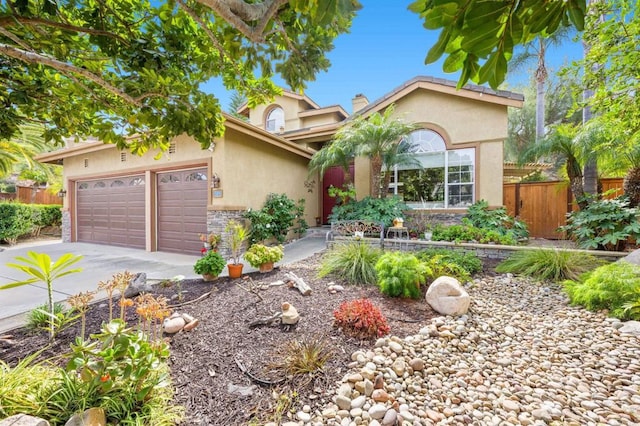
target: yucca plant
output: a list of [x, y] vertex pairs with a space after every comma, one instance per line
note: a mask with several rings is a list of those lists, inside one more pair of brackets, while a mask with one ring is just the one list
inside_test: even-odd
[[382, 253], [379, 249], [373, 247], [367, 243], [358, 241], [342, 244], [337, 244], [323, 256], [321, 266], [318, 275], [322, 277], [332, 274], [336, 274], [345, 279], [352, 284], [367, 284], [372, 285], [376, 283], [377, 279], [377, 275], [375, 269], [375, 265]]
[[543, 280], [561, 281], [567, 279], [575, 280], [581, 275], [605, 263], [592, 255], [586, 253], [556, 249], [540, 249], [538, 250], [526, 250], [514, 253], [506, 260], [497, 265], [496, 272], [503, 273], [513, 273], [520, 274]]

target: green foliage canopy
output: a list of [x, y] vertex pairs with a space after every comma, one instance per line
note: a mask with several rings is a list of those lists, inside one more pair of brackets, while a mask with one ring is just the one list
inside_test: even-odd
[[427, 64], [435, 62], [444, 55], [443, 71], [448, 72], [463, 71], [457, 85], [461, 87], [470, 80], [479, 84], [488, 83], [495, 89], [504, 81], [508, 66], [515, 46], [529, 42], [537, 36], [546, 37], [554, 33], [564, 26], [572, 26], [581, 31], [585, 27], [586, 0], [553, 0], [491, 1], [469, 0], [450, 1], [416, 0], [409, 7], [423, 19], [425, 28], [432, 30], [441, 29], [437, 43], [429, 50], [425, 60]]
[[170, 0], [157, 2], [130, 0], [50, 0], [46, 1], [12, 0], [0, 4], [0, 140], [12, 137], [23, 122], [38, 122], [45, 125], [45, 138], [60, 143], [65, 136], [94, 136], [107, 143], [141, 154], [151, 147], [167, 148], [170, 138], [183, 133], [190, 134], [205, 148], [223, 131], [221, 108], [215, 96], [201, 92], [200, 85], [214, 77], [221, 78], [226, 87], [247, 96], [250, 107], [263, 102], [279, 92], [270, 79], [277, 71], [292, 89], [299, 90], [320, 71], [328, 69], [330, 63], [324, 54], [333, 48], [332, 39], [348, 30], [355, 12], [360, 6], [357, 0], [266, 0], [259, 2], [236, 0]]

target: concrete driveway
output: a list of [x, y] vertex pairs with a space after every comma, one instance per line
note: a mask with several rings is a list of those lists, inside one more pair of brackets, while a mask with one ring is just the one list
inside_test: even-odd
[[[188, 278], [200, 277], [193, 272], [193, 265], [199, 256], [194, 256], [160, 252], [148, 252], [141, 250], [85, 243], [63, 243], [54, 241], [20, 245], [6, 249], [0, 253], [0, 285], [23, 280], [29, 277], [21, 271], [6, 266], [7, 263], [14, 263], [17, 256], [26, 256], [28, 251], [47, 253], [54, 261], [67, 252], [84, 256], [74, 267], [82, 268], [81, 272], [65, 276], [53, 283], [54, 301], [61, 301], [82, 291], [97, 290], [98, 282], [108, 280], [116, 273], [126, 271], [134, 273], [145, 272], [148, 280], [160, 280], [182, 275]], [[11, 328], [10, 319], [29, 311], [47, 302], [47, 288], [42, 282], [0, 291], [0, 330]], [[96, 295], [98, 299], [106, 297], [106, 293]], [[20, 317], [15, 321], [21, 321]]]
[[[67, 252], [84, 256], [74, 267], [82, 268], [81, 272], [65, 276], [53, 283], [53, 295], [56, 302], [65, 300], [70, 296], [83, 291], [96, 291], [99, 282], [108, 280], [116, 273], [126, 271], [134, 273], [145, 272], [149, 281], [158, 281], [182, 275], [188, 278], [201, 278], [193, 270], [193, 265], [200, 256], [195, 256], [161, 252], [147, 252], [142, 250], [86, 243], [63, 243], [55, 240], [21, 245], [8, 248], [0, 253], [0, 285], [27, 279], [27, 275], [19, 270], [5, 266], [9, 263], [15, 263], [16, 256], [26, 256], [28, 251], [48, 254], [54, 261]], [[47, 288], [42, 282], [0, 291], [0, 333], [21, 326], [24, 321], [25, 313], [47, 302]], [[325, 249], [324, 234], [302, 238], [285, 246], [285, 256], [279, 264], [294, 263]], [[96, 294], [96, 299], [106, 298], [106, 292]], [[244, 272], [251, 272], [256, 270], [245, 264]], [[227, 275], [226, 267], [221, 275]]]

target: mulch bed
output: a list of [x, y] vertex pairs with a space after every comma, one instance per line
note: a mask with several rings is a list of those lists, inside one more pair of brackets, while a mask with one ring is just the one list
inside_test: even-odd
[[[366, 297], [381, 309], [391, 328], [391, 334], [402, 337], [416, 333], [437, 314], [422, 300], [393, 299], [382, 296], [376, 287], [349, 286], [334, 277], [316, 278], [320, 256], [316, 255], [300, 263], [279, 268], [267, 274], [248, 274], [237, 280], [221, 278], [213, 282], [191, 280], [182, 282], [182, 300], [176, 299], [178, 288], [154, 285], [154, 293], [167, 297], [172, 305], [183, 304], [173, 310], [198, 318], [201, 322], [194, 331], [167, 336], [171, 349], [170, 365], [175, 392], [175, 403], [185, 407], [186, 417], [183, 425], [244, 425], [254, 420], [259, 424], [266, 419], [272, 419], [275, 413], [283, 411], [282, 407], [299, 409], [307, 403], [313, 410], [329, 402], [336, 385], [346, 372], [353, 352], [371, 347], [373, 343], [346, 336], [333, 326], [333, 313], [342, 302]], [[321, 375], [316, 375], [313, 380], [301, 381], [286, 377], [269, 367], [282, 358], [278, 353], [288, 342], [312, 338], [325, 340], [333, 352]], [[79, 325], [74, 325], [60, 333], [54, 343], [47, 347], [47, 336], [45, 332], [33, 333], [21, 328], [12, 332], [12, 344], [0, 343], [0, 359], [12, 365], [22, 358], [38, 349], [45, 348], [42, 358], [56, 357], [65, 353], [79, 332]], [[288, 330], [277, 324], [249, 327], [249, 323], [277, 312], [283, 302], [290, 302], [301, 315], [298, 325]], [[109, 317], [106, 301], [92, 305], [87, 316], [87, 333], [98, 332], [100, 325]], [[295, 288], [268, 285], [283, 278], [286, 272], [293, 272], [313, 288], [311, 296], [302, 296]], [[330, 283], [344, 285], [344, 292], [331, 294], [326, 290]], [[485, 273], [491, 274], [496, 262], [485, 262]], [[260, 381], [276, 381], [287, 379], [274, 385], [263, 385]], [[131, 324], [136, 324], [135, 314], [131, 312], [127, 316]], [[190, 303], [209, 291], [209, 297]], [[241, 370], [238, 363], [245, 367], [249, 374]], [[248, 394], [241, 397], [238, 392]]]

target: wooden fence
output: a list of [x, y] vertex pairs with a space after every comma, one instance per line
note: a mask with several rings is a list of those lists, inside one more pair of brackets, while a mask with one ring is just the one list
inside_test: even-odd
[[25, 187], [17, 186], [17, 201], [27, 204], [62, 204], [62, 199], [43, 188], [31, 187]]
[[[557, 231], [558, 227], [566, 224], [566, 215], [576, 207], [571, 192], [567, 182], [550, 182], [512, 183], [503, 185], [503, 203], [510, 215], [515, 216], [524, 221], [528, 226], [531, 238], [561, 239], [565, 236]], [[607, 178], [601, 180], [602, 189], [603, 193], [612, 189], [617, 190], [611, 197], [622, 195], [622, 178]]]

